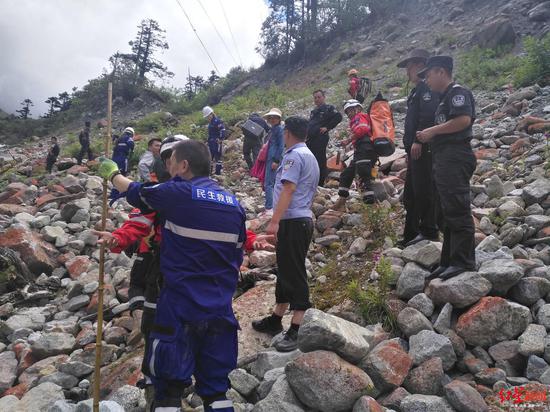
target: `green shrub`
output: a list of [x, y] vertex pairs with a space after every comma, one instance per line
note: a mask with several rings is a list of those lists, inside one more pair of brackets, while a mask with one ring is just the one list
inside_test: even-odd
[[519, 59], [511, 53], [503, 49], [483, 49], [476, 47], [468, 51], [461, 53], [458, 58], [459, 62], [457, 65], [456, 77], [459, 82], [470, 88], [477, 89], [496, 90], [513, 81], [514, 75], [520, 64]]
[[524, 41], [524, 47], [526, 51], [526, 55], [520, 58], [520, 63], [514, 72], [514, 81], [517, 86], [527, 86], [537, 83], [542, 86], [550, 84], [550, 33], [540, 39], [532, 37], [527, 37]]
[[397, 323], [395, 314], [391, 309], [388, 303], [389, 295], [392, 289], [391, 285], [394, 277], [390, 261], [382, 257], [377, 265], [376, 270], [380, 277], [377, 283], [368, 284], [366, 288], [361, 287], [360, 283], [356, 280], [352, 280], [348, 286], [348, 293], [351, 300], [357, 304], [365, 321], [369, 324], [381, 323], [387, 331], [395, 331]]

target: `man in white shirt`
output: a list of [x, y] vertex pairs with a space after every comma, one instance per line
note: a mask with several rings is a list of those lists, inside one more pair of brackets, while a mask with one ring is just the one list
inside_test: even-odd
[[162, 143], [161, 139], [157, 138], [151, 138], [148, 143], [148, 149], [141, 157], [138, 164], [138, 171], [140, 180], [144, 182], [148, 182], [152, 181], [151, 172], [156, 159], [160, 159], [160, 148]]

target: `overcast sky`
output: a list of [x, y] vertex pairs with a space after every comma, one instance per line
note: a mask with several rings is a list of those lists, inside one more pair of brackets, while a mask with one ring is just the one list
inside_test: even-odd
[[[64, 91], [70, 92], [73, 86], [82, 87], [88, 80], [98, 76], [108, 65], [108, 58], [118, 50], [122, 52], [129, 51], [128, 41], [133, 39], [137, 31], [136, 27], [143, 18], [154, 18], [166, 32], [166, 36], [170, 49], [158, 56], [175, 75], [169, 82], [172, 86], [183, 87], [189, 66], [193, 74], [208, 75], [213, 67], [193, 32], [184, 14], [176, 0], [0, 0], [0, 43], [2, 47], [2, 56], [0, 60], [0, 109], [11, 113], [20, 107], [19, 103], [26, 98], [31, 98], [35, 105], [31, 110], [33, 117], [45, 113], [47, 105], [43, 102], [48, 97]], [[217, 27], [234, 58], [238, 61], [238, 57], [220, 6], [221, 1], [228, 17], [244, 67], [259, 66], [263, 60], [255, 51], [261, 26], [268, 13], [268, 8], [264, 0], [200, 0]], [[214, 62], [223, 74], [236, 65], [219, 38], [197, 0], [179, 0], [187, 12], [199, 35], [212, 55]]]

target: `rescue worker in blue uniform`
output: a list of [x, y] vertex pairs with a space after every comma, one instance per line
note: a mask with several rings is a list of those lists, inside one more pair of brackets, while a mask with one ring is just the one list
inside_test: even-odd
[[439, 103], [439, 97], [438, 93], [431, 91], [425, 82], [418, 77], [417, 73], [423, 70], [430, 55], [428, 51], [421, 49], [414, 49], [407, 58], [397, 64], [397, 68], [405, 68], [410, 82], [415, 85], [408, 96], [403, 141], [408, 156], [407, 161], [408, 165], [403, 199], [403, 203], [406, 211], [406, 217], [402, 245], [409, 246], [424, 240], [438, 240], [438, 231], [435, 216], [432, 174], [432, 155], [429, 143], [420, 143], [416, 136], [416, 132], [430, 127], [434, 125], [435, 112]]
[[228, 375], [237, 365], [237, 330], [239, 326], [232, 309], [232, 298], [237, 286], [239, 269], [243, 259], [242, 246], [246, 239], [245, 213], [235, 197], [224, 190], [208, 177], [210, 170], [210, 154], [205, 144], [196, 141], [188, 140], [174, 145], [169, 174], [176, 176], [166, 183], [150, 186], [134, 182], [121, 175], [116, 164], [108, 159], [102, 159], [99, 169], [100, 176], [110, 179], [119, 192], [127, 191], [127, 201], [145, 212], [156, 210], [160, 214], [162, 233], [160, 264], [164, 282], [157, 304], [155, 324], [150, 335], [149, 349], [145, 355], [149, 374], [155, 387], [155, 410], [166, 412], [178, 411], [184, 389], [192, 384], [191, 377], [195, 377], [195, 391], [202, 398], [205, 412], [233, 412], [232, 402], [224, 396], [229, 387]]
[[222, 120], [216, 116], [212, 108], [206, 105], [202, 110], [203, 117], [209, 121], [208, 128], [208, 145], [211, 155], [212, 166], [215, 166], [215, 174], [220, 176], [222, 169], [222, 143], [226, 136], [225, 126]]
[[440, 265], [430, 276], [447, 279], [469, 270], [475, 270], [475, 228], [471, 212], [470, 191], [470, 180], [476, 167], [476, 158], [472, 150], [470, 142], [473, 136], [472, 127], [475, 120], [475, 102], [472, 93], [464, 87], [453, 82], [452, 74], [453, 68], [453, 59], [448, 56], [435, 56], [428, 59], [426, 68], [417, 74], [421, 78], [425, 78], [430, 89], [441, 94], [440, 103], [435, 114], [435, 126], [417, 132], [417, 139], [423, 143], [430, 143], [433, 155], [433, 175], [437, 193], [438, 223], [444, 234]]
[[127, 126], [120, 137], [113, 139], [113, 153], [112, 157], [113, 161], [117, 164], [121, 174], [126, 176], [128, 172], [128, 166], [129, 158], [134, 149], [134, 143], [133, 138], [135, 133], [133, 128]]

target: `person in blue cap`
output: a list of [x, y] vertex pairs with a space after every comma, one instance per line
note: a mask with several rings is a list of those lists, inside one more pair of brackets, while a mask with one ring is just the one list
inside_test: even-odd
[[210, 152], [204, 143], [187, 139], [174, 145], [169, 168], [172, 179], [165, 183], [153, 185], [134, 182], [121, 175], [116, 163], [108, 159], [101, 159], [98, 175], [110, 180], [117, 190], [125, 192], [129, 203], [141, 209], [143, 213], [154, 210], [159, 213], [161, 232], [160, 266], [164, 281], [158, 300], [155, 321], [150, 334], [145, 363], [148, 369], [147, 374], [151, 379], [155, 388], [154, 411], [179, 412], [184, 389], [192, 384], [192, 375], [195, 379], [195, 392], [202, 398], [205, 412], [229, 412], [235, 410], [225, 394], [229, 387], [228, 375], [237, 365], [237, 330], [239, 326], [232, 309], [232, 298], [237, 286], [239, 269], [243, 259], [242, 245], [246, 240], [245, 213], [234, 195], [227, 192], [208, 177], [210, 172]]
[[210, 106], [205, 106], [202, 110], [203, 117], [207, 119], [209, 123], [208, 126], [208, 147], [210, 151], [213, 165], [215, 164], [215, 175], [221, 175], [223, 165], [222, 160], [222, 143], [226, 136], [226, 131], [224, 123], [220, 118], [216, 116], [213, 110]]
[[430, 143], [433, 156], [433, 174], [437, 195], [438, 224], [444, 235], [443, 245], [439, 267], [431, 273], [431, 277], [446, 279], [456, 276], [466, 271], [475, 270], [475, 228], [471, 212], [470, 189], [470, 180], [476, 168], [476, 158], [472, 150], [470, 142], [473, 136], [472, 127], [476, 117], [474, 97], [469, 90], [453, 81], [453, 59], [448, 56], [435, 56], [428, 59], [425, 69], [418, 73], [419, 78], [425, 78], [430, 89], [441, 94], [440, 103], [435, 113], [435, 125], [417, 132], [417, 139], [422, 143]]

